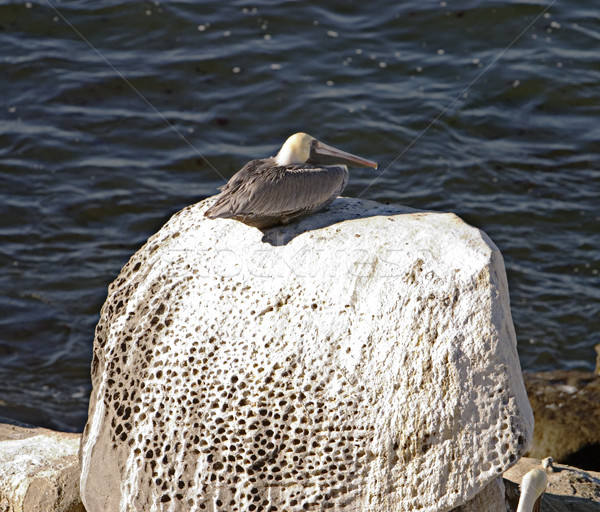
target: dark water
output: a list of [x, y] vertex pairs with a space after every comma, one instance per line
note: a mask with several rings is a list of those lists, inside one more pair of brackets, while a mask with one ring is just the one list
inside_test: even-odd
[[44, 1], [0, 1], [0, 414], [58, 429], [80, 430], [86, 419], [93, 331], [108, 286], [132, 253], [176, 211], [210, 194], [250, 158], [272, 155], [289, 134], [304, 130], [332, 145], [379, 161], [381, 174], [365, 169], [353, 170], [346, 195], [456, 213], [488, 233], [504, 253], [522, 364], [526, 369], [593, 368], [594, 345], [600, 342], [600, 57], [600, 21], [597, 0], [538, 2], [467, 1], [345, 2], [188, 2]]

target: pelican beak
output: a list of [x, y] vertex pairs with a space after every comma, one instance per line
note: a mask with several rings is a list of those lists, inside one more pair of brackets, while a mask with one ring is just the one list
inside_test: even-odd
[[339, 164], [363, 167], [371, 167], [377, 169], [378, 165], [375, 161], [368, 160], [360, 157], [329, 146], [315, 139], [311, 142], [310, 151], [310, 156], [306, 163], [313, 164], [332, 165]]

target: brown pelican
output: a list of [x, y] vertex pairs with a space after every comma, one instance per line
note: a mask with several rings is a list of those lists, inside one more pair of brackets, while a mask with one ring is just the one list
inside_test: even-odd
[[296, 133], [287, 139], [275, 157], [251, 160], [223, 186], [215, 202], [204, 214], [209, 218], [231, 218], [259, 228], [264, 228], [287, 223], [292, 220], [324, 209], [334, 201], [346, 186], [349, 174], [346, 165], [360, 166], [377, 168], [377, 163], [331, 147], [304, 133]]

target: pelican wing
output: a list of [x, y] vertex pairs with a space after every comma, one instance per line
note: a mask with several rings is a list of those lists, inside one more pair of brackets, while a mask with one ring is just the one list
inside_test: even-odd
[[253, 189], [242, 209], [242, 213], [249, 214], [261, 212], [268, 215], [289, 214], [315, 210], [320, 208], [337, 197], [346, 185], [347, 179], [347, 169], [341, 166], [329, 167], [298, 166], [296, 167], [280, 167], [274, 168], [261, 179], [255, 179]]
[[207, 216], [212, 217], [244, 218], [258, 220], [262, 218], [283, 217], [293, 217], [300, 214], [324, 208], [340, 194], [347, 182], [348, 172], [346, 166], [334, 166], [322, 167], [306, 165], [281, 167], [273, 165], [272, 159], [250, 162], [232, 178], [222, 191], [216, 202], [207, 212]]
[[257, 171], [257, 169], [265, 164], [266, 159], [256, 159], [249, 162], [239, 171], [223, 186], [219, 188], [221, 191], [213, 205], [205, 212], [205, 216], [212, 218], [229, 218], [235, 215], [234, 212], [239, 209], [239, 199], [245, 195], [244, 190], [247, 183]]

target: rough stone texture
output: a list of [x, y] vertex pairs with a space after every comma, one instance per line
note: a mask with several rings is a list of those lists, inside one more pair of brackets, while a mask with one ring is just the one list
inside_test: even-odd
[[[600, 473], [587, 471], [572, 467], [554, 463], [551, 469], [547, 470], [548, 482], [548, 488], [542, 498], [542, 511], [563, 512], [600, 512]], [[519, 487], [524, 475], [532, 469], [541, 467], [541, 460], [524, 457], [503, 475], [506, 489], [507, 502], [511, 512], [516, 511], [520, 494]]]
[[77, 454], [81, 435], [58, 432], [24, 425], [4, 418], [0, 418], [0, 512], [85, 512], [79, 496], [79, 476], [80, 472]]
[[[594, 450], [596, 458], [600, 451], [600, 375], [577, 371], [562, 370], [550, 372], [524, 373], [525, 384], [535, 418], [535, 427], [533, 444], [528, 456], [541, 459], [550, 456], [555, 460], [567, 462], [567, 458], [580, 451], [583, 458], [586, 451]], [[596, 461], [596, 467], [600, 467], [600, 462]], [[582, 462], [578, 466], [587, 467]]]
[[232, 220], [209, 220], [202, 217], [213, 198], [179, 212], [133, 256], [110, 288], [96, 332], [89, 417], [82, 441], [82, 496], [88, 512], [126, 510], [286, 511], [447, 511], [473, 498], [516, 461], [529, 446], [534, 420], [522, 381], [502, 256], [486, 235], [451, 214], [428, 213], [352, 199], [338, 199], [329, 210], [297, 223], [263, 232]]
[[506, 507], [505, 488], [502, 477], [498, 477], [491, 482], [478, 494], [466, 503], [456, 508], [451, 512], [506, 512]]

